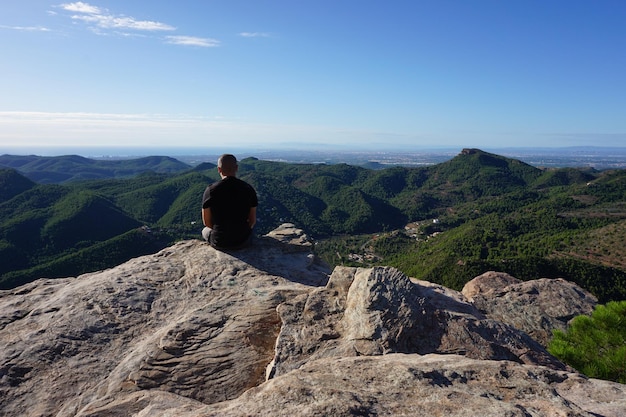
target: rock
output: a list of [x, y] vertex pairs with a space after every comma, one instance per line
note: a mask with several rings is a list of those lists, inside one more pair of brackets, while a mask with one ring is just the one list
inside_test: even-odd
[[1, 416], [75, 416], [85, 407], [104, 408], [130, 393], [157, 389], [205, 403], [212, 403], [234, 398], [246, 390], [263, 382], [267, 365], [273, 359], [275, 340], [281, 324], [275, 308], [282, 302], [308, 291], [311, 285], [324, 285], [330, 270], [314, 261], [308, 245], [297, 248], [294, 242], [306, 238], [301, 231], [291, 227], [289, 234], [282, 230], [280, 241], [269, 236], [256, 239], [254, 245], [244, 251], [221, 252], [198, 240], [181, 242], [156, 254], [135, 259], [112, 269], [75, 278], [37, 281], [13, 290], [0, 292], [0, 396], [3, 400]]
[[527, 333], [545, 347], [551, 339], [553, 330], [565, 331], [570, 321], [578, 315], [590, 315], [597, 304], [597, 299], [591, 294], [575, 284], [561, 279], [540, 279], [523, 282], [507, 274], [492, 272], [488, 272], [474, 279], [466, 284], [462, 292], [480, 311], [490, 318], [510, 325]]
[[369, 356], [321, 359], [308, 363], [300, 368], [246, 392], [237, 399], [201, 408], [179, 417], [292, 416], [446, 416], [450, 417], [501, 416], [568, 416], [572, 417], [623, 416], [626, 409], [626, 386], [586, 379], [577, 374], [506, 361], [477, 360], [457, 355], [424, 355], [391, 354], [377, 357]]
[[521, 283], [522, 281], [506, 273], [493, 271], [489, 271], [481, 275], [466, 283], [462, 289], [462, 293], [469, 301], [473, 301], [474, 296], [481, 294], [489, 294], [495, 292], [500, 292], [509, 285]]
[[393, 353], [444, 354], [459, 353], [472, 358], [510, 360], [522, 363], [539, 364], [558, 369], [565, 369], [564, 365], [546, 352], [537, 342], [518, 330], [494, 320], [487, 319], [472, 305], [464, 301], [460, 293], [455, 298], [448, 295], [452, 290], [442, 291], [435, 287], [414, 283], [396, 269], [379, 267], [365, 269], [336, 267], [325, 288], [316, 289], [280, 304], [278, 311], [283, 325], [277, 341], [276, 354], [269, 375], [282, 375], [314, 359], [333, 357], [368, 356]]
[[[483, 416], [520, 415], [623, 416], [626, 409], [626, 389], [620, 384], [584, 378], [559, 362], [526, 334], [483, 313], [460, 293], [434, 284], [409, 279], [394, 268], [337, 268], [332, 272], [315, 258], [308, 237], [292, 225], [286, 225], [258, 239], [246, 250], [221, 252], [200, 241], [184, 241], [153, 255], [136, 258], [115, 268], [74, 278], [40, 280], [9, 291], [0, 291], [0, 416], [95, 416], [180, 417], [274, 415], [278, 416], [423, 415], [473, 416], [478, 409]], [[477, 292], [474, 301], [488, 292]]]
[[131, 405], [135, 405], [136, 416], [218, 417], [267, 416], [304, 417], [329, 416], [433, 416], [464, 417], [484, 416], [585, 417], [623, 417], [626, 409], [626, 386], [619, 384], [585, 378], [578, 374], [507, 361], [478, 360], [456, 355], [440, 355], [390, 354], [382, 356], [369, 356], [317, 359], [284, 375], [270, 380], [232, 400], [206, 405], [157, 390], [135, 392], [101, 409], [88, 409], [79, 415], [85, 417], [126, 416]]

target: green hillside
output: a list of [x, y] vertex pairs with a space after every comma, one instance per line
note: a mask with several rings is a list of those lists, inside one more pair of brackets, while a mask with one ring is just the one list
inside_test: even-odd
[[[458, 289], [471, 278], [488, 270], [506, 271], [520, 278], [562, 277], [576, 282], [596, 294], [601, 301], [626, 299], [626, 248], [626, 170], [600, 171], [585, 169], [539, 169], [516, 160], [473, 149], [466, 149], [450, 160], [433, 166], [414, 168], [397, 167], [375, 170], [343, 164], [293, 164], [248, 158], [240, 161], [239, 176], [256, 187], [259, 197], [257, 235], [266, 233], [284, 222], [292, 222], [317, 240], [316, 251], [331, 265], [369, 266], [379, 264], [395, 266], [411, 276], [436, 282]], [[179, 239], [198, 238], [201, 230], [200, 201], [205, 186], [219, 178], [214, 164], [203, 164], [177, 174], [146, 172], [132, 177], [73, 182], [58, 185], [36, 184], [11, 170], [0, 176], [0, 190], [8, 197], [0, 203], [0, 255], [4, 261], [0, 267], [0, 285], [5, 288], [41, 276], [68, 276], [112, 266], [128, 258], [159, 249]]]
[[32, 281], [38, 278], [76, 276], [83, 273], [101, 270], [120, 264], [132, 258], [157, 252], [168, 245], [170, 237], [166, 235], [155, 235], [148, 229], [139, 228], [131, 230], [104, 241], [60, 255], [46, 262], [39, 263], [29, 268], [12, 271], [3, 275], [2, 286], [8, 288], [15, 287]]
[[6, 167], [15, 169], [28, 178], [35, 182], [45, 184], [57, 184], [85, 180], [131, 177], [143, 172], [150, 171], [158, 173], [175, 173], [189, 170], [189, 166], [173, 158], [161, 156], [153, 156], [135, 159], [115, 160], [99, 160], [86, 158], [75, 155], [49, 157], [33, 156], [0, 155], [0, 167]]
[[35, 186], [34, 182], [22, 176], [16, 171], [12, 169], [0, 169], [0, 201], [7, 201], [17, 195], [30, 189]]

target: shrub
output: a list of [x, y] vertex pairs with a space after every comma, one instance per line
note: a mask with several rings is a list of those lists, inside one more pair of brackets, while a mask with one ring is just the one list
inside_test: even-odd
[[626, 383], [626, 301], [619, 301], [597, 306], [591, 316], [579, 316], [574, 319], [566, 332], [556, 331], [548, 349], [551, 354], [588, 376], [622, 383]]

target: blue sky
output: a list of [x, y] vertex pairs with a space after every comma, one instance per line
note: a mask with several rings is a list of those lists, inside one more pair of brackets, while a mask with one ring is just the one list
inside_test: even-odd
[[0, 153], [26, 148], [61, 147], [232, 147], [283, 148], [307, 146], [325, 149], [344, 148], [392, 150], [440, 147], [626, 146], [626, 1], [584, 0], [394, 0], [384, 1], [362, 0], [92, 0], [81, 2], [26, 0], [3, 0], [0, 4]]

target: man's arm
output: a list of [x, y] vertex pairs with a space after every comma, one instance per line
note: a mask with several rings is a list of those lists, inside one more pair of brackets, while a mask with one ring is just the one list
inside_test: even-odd
[[256, 207], [251, 207], [248, 216], [248, 223], [251, 230], [254, 226], [256, 222]]
[[202, 217], [203, 223], [206, 227], [213, 228], [213, 224], [212, 215], [210, 207], [206, 208], [202, 208]]

